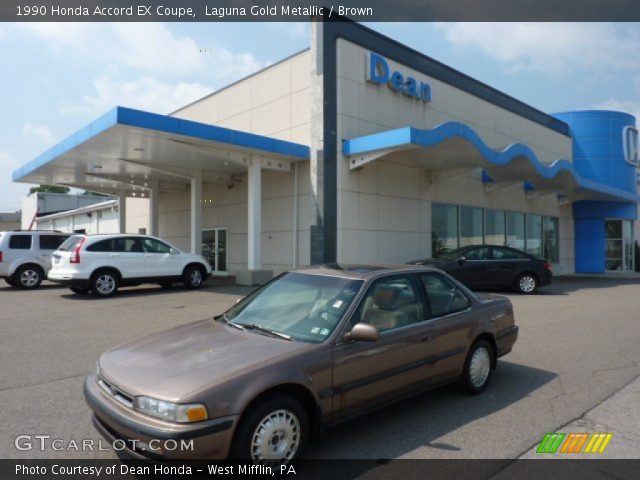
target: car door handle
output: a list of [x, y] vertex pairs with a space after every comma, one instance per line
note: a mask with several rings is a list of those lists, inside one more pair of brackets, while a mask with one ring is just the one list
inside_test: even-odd
[[435, 335], [431, 334], [429, 334], [419, 338], [419, 341], [422, 342], [427, 342], [433, 340], [435, 337]]
[[120, 254], [117, 254], [113, 253], [108, 256], [112, 257], [120, 257]]

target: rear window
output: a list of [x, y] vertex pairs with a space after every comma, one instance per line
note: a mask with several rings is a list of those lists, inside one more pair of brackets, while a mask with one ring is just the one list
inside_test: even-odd
[[58, 250], [65, 251], [72, 251], [84, 237], [79, 235], [75, 235], [70, 237], [61, 244], [58, 248]]
[[40, 235], [39, 240], [39, 246], [41, 250], [55, 250], [69, 237], [61, 235]]
[[9, 249], [22, 249], [27, 250], [31, 249], [31, 243], [32, 235], [18, 235], [14, 234], [10, 236], [9, 243]]

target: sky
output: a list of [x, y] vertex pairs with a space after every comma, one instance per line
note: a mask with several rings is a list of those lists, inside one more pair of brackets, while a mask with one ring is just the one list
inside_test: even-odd
[[[164, 114], [309, 46], [309, 25], [302, 23], [126, 23], [101, 24], [80, 23], [0, 23], [0, 58], [4, 67], [0, 79], [0, 199], [0, 212], [18, 210], [30, 186], [11, 182], [12, 172], [113, 107], [119, 105]], [[548, 113], [589, 108], [601, 108], [628, 111], [640, 118], [640, 63], [636, 58], [640, 37], [640, 24], [568, 23], [375, 23], [368, 26]]]

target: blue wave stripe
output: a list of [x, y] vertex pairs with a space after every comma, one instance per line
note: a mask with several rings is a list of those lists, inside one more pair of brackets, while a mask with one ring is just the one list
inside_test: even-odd
[[[423, 130], [410, 127], [405, 127], [343, 141], [343, 152], [345, 156], [352, 156], [377, 150], [404, 147], [412, 145], [424, 147], [430, 147], [438, 145], [449, 139], [460, 138], [469, 142], [481, 155], [488, 163], [490, 167], [505, 167], [515, 161], [527, 160], [529, 165], [540, 179], [551, 180], [562, 174], [571, 176], [578, 187], [621, 199], [625, 201], [636, 203], [640, 201], [639, 195], [609, 186], [593, 180], [582, 177], [567, 159], [559, 159], [549, 164], [543, 164], [531, 148], [521, 143], [512, 144], [501, 150], [493, 149], [487, 145], [477, 133], [468, 126], [459, 122], [448, 122], [439, 125], [429, 130]], [[479, 167], [483, 166], [480, 162]]]

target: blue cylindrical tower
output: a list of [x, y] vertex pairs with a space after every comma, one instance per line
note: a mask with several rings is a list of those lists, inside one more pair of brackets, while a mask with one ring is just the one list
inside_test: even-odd
[[[634, 130], [628, 131], [636, 125], [635, 116], [622, 112], [599, 110], [580, 111], [559, 113], [554, 115], [569, 125], [573, 143], [573, 166], [581, 176], [607, 186], [635, 194], [637, 190], [637, 166], [629, 159], [625, 158], [625, 142], [629, 142], [628, 134], [635, 134]], [[575, 271], [585, 273], [603, 273], [608, 270], [629, 269], [628, 255], [632, 246], [632, 239], [624, 238], [624, 232], [628, 232], [632, 221], [637, 218], [637, 204], [613, 201], [593, 200], [584, 200], [573, 203], [575, 250]]]

